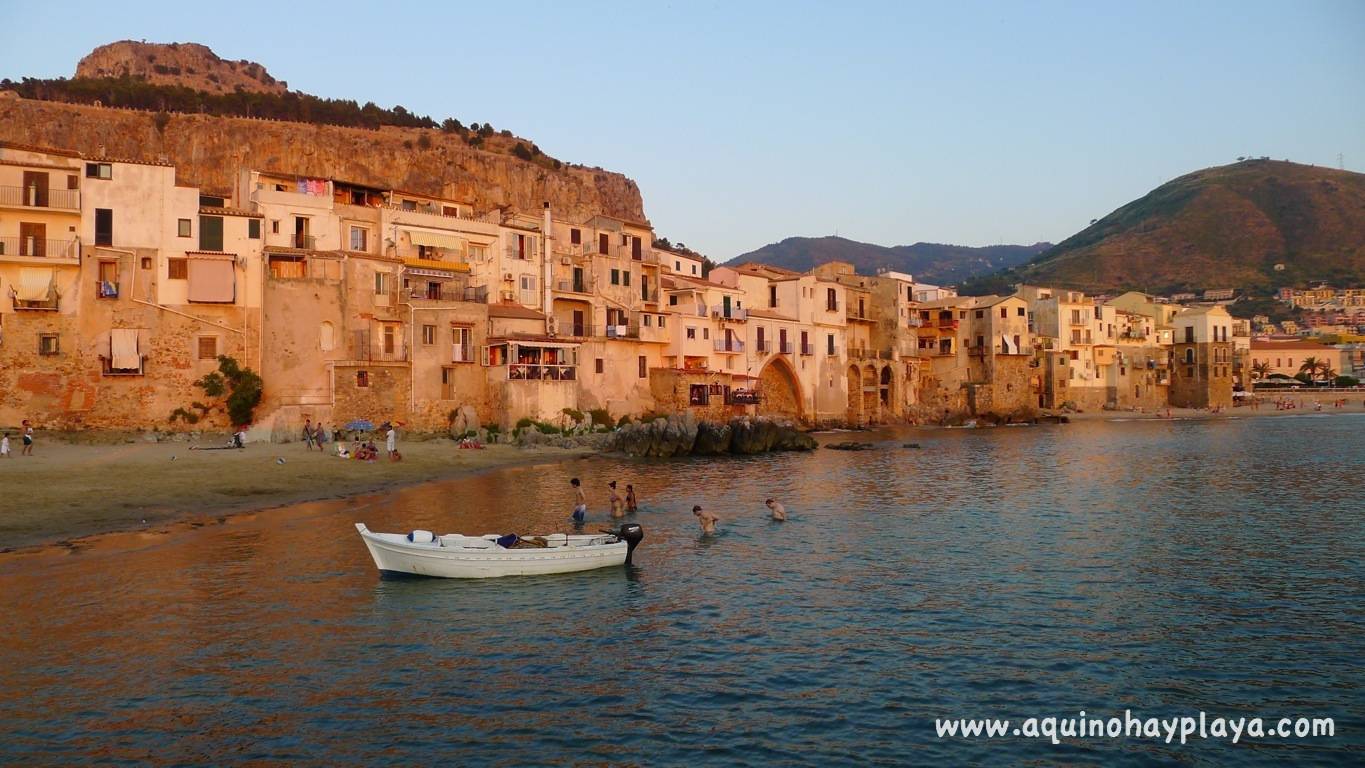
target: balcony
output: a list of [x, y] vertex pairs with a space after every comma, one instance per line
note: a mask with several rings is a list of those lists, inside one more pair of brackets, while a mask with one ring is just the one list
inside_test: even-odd
[[78, 260], [80, 254], [79, 239], [63, 240], [24, 237], [0, 237], [0, 257], [43, 258], [61, 260]]
[[953, 319], [940, 318], [935, 321], [935, 327], [941, 330], [957, 330], [959, 326], [959, 320]]
[[505, 256], [509, 260], [534, 261], [537, 257], [537, 249], [533, 242], [526, 242], [523, 247], [516, 244], [509, 244], [505, 250]]
[[486, 286], [474, 286], [442, 285], [437, 290], [429, 286], [424, 289], [414, 289], [409, 291], [408, 296], [411, 300], [441, 302], [458, 302], [483, 304], [487, 302], [488, 290]]
[[742, 353], [745, 349], [745, 342], [738, 339], [714, 339], [714, 351], [725, 353]]
[[839, 349], [836, 345], [831, 347], [827, 346], [826, 349], [826, 357], [839, 357]]
[[756, 342], [756, 348], [759, 354], [769, 354], [773, 352], [774, 348], [774, 342], [770, 339], [761, 339]]
[[58, 311], [60, 307], [60, 295], [53, 286], [44, 299], [20, 299], [18, 294], [13, 288], [9, 291], [14, 311]]
[[846, 317], [848, 320], [867, 321], [871, 321], [872, 319], [865, 310], [860, 310], [851, 305], [847, 309]]
[[806, 343], [800, 345], [800, 356], [814, 356], [814, 348], [813, 344]]
[[509, 381], [576, 381], [576, 365], [525, 363], [512, 363], [507, 366]]
[[468, 345], [460, 343], [451, 343], [451, 357], [450, 359], [452, 363], [471, 363], [475, 362], [472, 348]]
[[785, 354], [789, 355], [793, 354], [793, 342], [787, 341], [781, 341], [778, 346], [778, 352], [781, 354]]
[[640, 336], [640, 326], [637, 324], [622, 324], [620, 325], [606, 325], [604, 331], [604, 335], [609, 339], [638, 339]]
[[79, 190], [49, 189], [34, 187], [22, 187], [0, 186], [0, 207], [40, 209], [75, 212], [80, 211], [80, 194]]
[[308, 250], [317, 250], [317, 237], [303, 233], [296, 233], [290, 237], [291, 247]]
[[740, 322], [747, 320], [747, 310], [735, 307], [726, 307], [722, 305], [711, 306], [712, 316], [722, 320]]
[[117, 282], [95, 280], [95, 296], [99, 299], [117, 299], [119, 296], [119, 286]]
[[366, 362], [405, 362], [409, 360], [407, 350], [396, 344], [392, 347], [386, 350], [382, 344], [372, 344], [370, 338], [362, 333], [353, 337], [348, 347], [348, 360]]
[[588, 294], [592, 294], [592, 281], [588, 279], [577, 280], [561, 279], [555, 282], [555, 290], [559, 292], [569, 293]]

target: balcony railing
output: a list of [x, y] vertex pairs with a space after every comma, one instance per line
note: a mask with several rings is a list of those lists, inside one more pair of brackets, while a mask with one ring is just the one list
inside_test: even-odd
[[836, 346], [830, 347], [826, 346], [826, 353], [827, 357], [839, 357], [839, 348]]
[[936, 327], [945, 330], [956, 330], [959, 325], [959, 321], [956, 319], [945, 319], [941, 318], [936, 321]]
[[303, 233], [296, 233], [291, 237], [292, 247], [299, 249], [316, 250], [317, 241], [317, 237]]
[[514, 363], [508, 365], [508, 381], [574, 381], [576, 377], [576, 365], [563, 365], [524, 363]]
[[604, 335], [610, 339], [638, 339], [640, 335], [640, 326], [637, 324], [622, 324], [620, 325], [607, 325], [604, 329]]
[[451, 343], [451, 362], [456, 363], [470, 363], [474, 362], [473, 352], [472, 348], [468, 345], [460, 343]]
[[0, 256], [17, 256], [41, 258], [75, 259], [79, 257], [79, 240], [62, 240], [25, 237], [0, 237]]
[[793, 354], [793, 342], [789, 341], [779, 342], [779, 348], [778, 350], [780, 354]]
[[78, 211], [80, 207], [80, 194], [79, 190], [47, 189], [35, 187], [22, 187], [0, 186], [0, 206], [53, 209], [71, 211]]
[[371, 344], [368, 338], [359, 340], [353, 339], [348, 346], [349, 360], [372, 362], [404, 362], [408, 360], [408, 353], [406, 348], [401, 348], [396, 345], [391, 351], [384, 351], [382, 344]]
[[533, 243], [526, 243], [524, 247], [513, 244], [509, 244], [505, 250], [506, 258], [510, 260], [517, 260], [532, 261], [537, 258], [537, 249]]
[[439, 290], [425, 289], [418, 289], [410, 290], [409, 297], [413, 300], [428, 301], [479, 303], [487, 303], [488, 290], [486, 286], [471, 286], [467, 287], [453, 286], [442, 286]]
[[769, 339], [761, 339], [756, 342], [756, 349], [761, 354], [768, 354], [772, 352], [774, 348], [774, 342]]
[[847, 313], [846, 315], [848, 319], [859, 320], [869, 320], [871, 319], [864, 310], [860, 310], [851, 305], [847, 308]]
[[60, 296], [53, 287], [45, 300], [21, 300], [15, 291], [11, 289], [10, 293], [13, 309], [17, 311], [25, 310], [46, 311], [59, 311]]
[[814, 356], [814, 348], [813, 344], [808, 343], [800, 345], [800, 354], [803, 356]]
[[740, 353], [744, 352], [745, 344], [744, 340], [734, 339], [714, 339], [714, 349], [719, 352], [734, 353]]
[[747, 319], [747, 310], [741, 308], [733, 307], [728, 308], [723, 305], [716, 305], [711, 307], [711, 311], [713, 316], [723, 320], [744, 321]]
[[571, 280], [561, 279], [556, 281], [556, 290], [562, 292], [587, 293], [591, 293], [591, 281], [587, 280]]

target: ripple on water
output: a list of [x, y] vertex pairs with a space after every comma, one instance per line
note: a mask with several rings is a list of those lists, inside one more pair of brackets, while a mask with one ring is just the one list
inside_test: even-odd
[[[431, 762], [433, 748], [460, 764], [893, 765], [929, 763], [1147, 765], [1351, 764], [1361, 741], [1364, 559], [1361, 542], [1365, 446], [1352, 419], [1268, 419], [875, 434], [878, 451], [666, 462], [593, 460], [562, 467], [519, 468], [353, 500], [308, 504], [185, 532], [147, 548], [18, 568], [0, 557], [5, 632], [0, 642], [0, 763], [238, 763], [349, 764]], [[636, 568], [555, 577], [477, 582], [379, 580], [351, 525], [360, 519], [376, 530], [537, 531], [560, 529], [570, 502], [568, 472], [581, 477], [599, 506], [607, 479], [633, 482], [641, 492], [647, 537]], [[971, 742], [934, 738], [933, 717], [1071, 716], [1081, 709], [1106, 717], [1130, 709], [1148, 716], [1281, 714], [1337, 717], [1339, 737], [1330, 741], [1241, 745], [1082, 741], [1055, 746], [1019, 739]], [[700, 538], [689, 510], [697, 502], [722, 515], [722, 536]], [[793, 518], [783, 525], [767, 521], [761, 501], [781, 497]]]

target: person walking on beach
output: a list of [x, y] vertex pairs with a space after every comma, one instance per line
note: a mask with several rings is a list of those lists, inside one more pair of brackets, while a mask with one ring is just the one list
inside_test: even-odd
[[306, 450], [311, 451], [315, 444], [315, 434], [311, 419], [306, 419], [303, 429], [303, 436], [306, 446]]
[[585, 519], [587, 509], [586, 498], [579, 479], [576, 477], [571, 479], [570, 483], [574, 490], [575, 500], [575, 504], [572, 514], [572, 518], [575, 522], [582, 523]]
[[29, 420], [26, 419], [22, 421], [22, 439], [23, 447], [20, 455], [33, 456], [34, 430]]
[[9, 437], [9, 433], [6, 431], [0, 439], [0, 458], [11, 458], [11, 453]]
[[784, 505], [772, 498], [768, 498], [764, 504], [771, 510], [771, 519], [775, 521], [786, 521], [787, 518]]
[[704, 511], [700, 505], [695, 505], [693, 509], [693, 513], [699, 520], [703, 535], [712, 535], [716, 533], [716, 526], [720, 518], [713, 513]]
[[609, 500], [612, 518], [624, 517], [624, 505], [622, 497], [617, 493], [617, 482], [614, 480], [608, 483], [610, 494]]
[[632, 484], [627, 484], [626, 489], [626, 497], [625, 501], [626, 505], [626, 511], [631, 514], [638, 512], [638, 505], [636, 495]]
[[397, 454], [396, 443], [396, 431], [392, 424], [389, 424], [386, 433], [386, 450], [391, 460], [395, 459]]

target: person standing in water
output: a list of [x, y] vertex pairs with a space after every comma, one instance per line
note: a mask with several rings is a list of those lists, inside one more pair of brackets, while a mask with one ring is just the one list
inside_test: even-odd
[[572, 514], [572, 519], [576, 522], [582, 523], [585, 519], [587, 507], [586, 502], [586, 498], [579, 479], [576, 477], [571, 479], [571, 486], [573, 487], [575, 496], [575, 505]]
[[708, 535], [716, 533], [716, 526], [720, 518], [713, 513], [704, 511], [700, 505], [696, 505], [693, 509], [693, 513], [699, 520], [703, 534]]
[[768, 498], [765, 503], [767, 507], [771, 510], [771, 519], [775, 521], [786, 521], [787, 518], [784, 505], [772, 498]]
[[638, 512], [638, 505], [636, 495], [632, 484], [627, 484], [626, 489], [626, 497], [625, 501], [626, 505], [626, 511], [631, 514]]
[[614, 480], [608, 483], [610, 491], [610, 496], [609, 500], [612, 518], [624, 517], [624, 505], [622, 497], [617, 493], [617, 482]]

